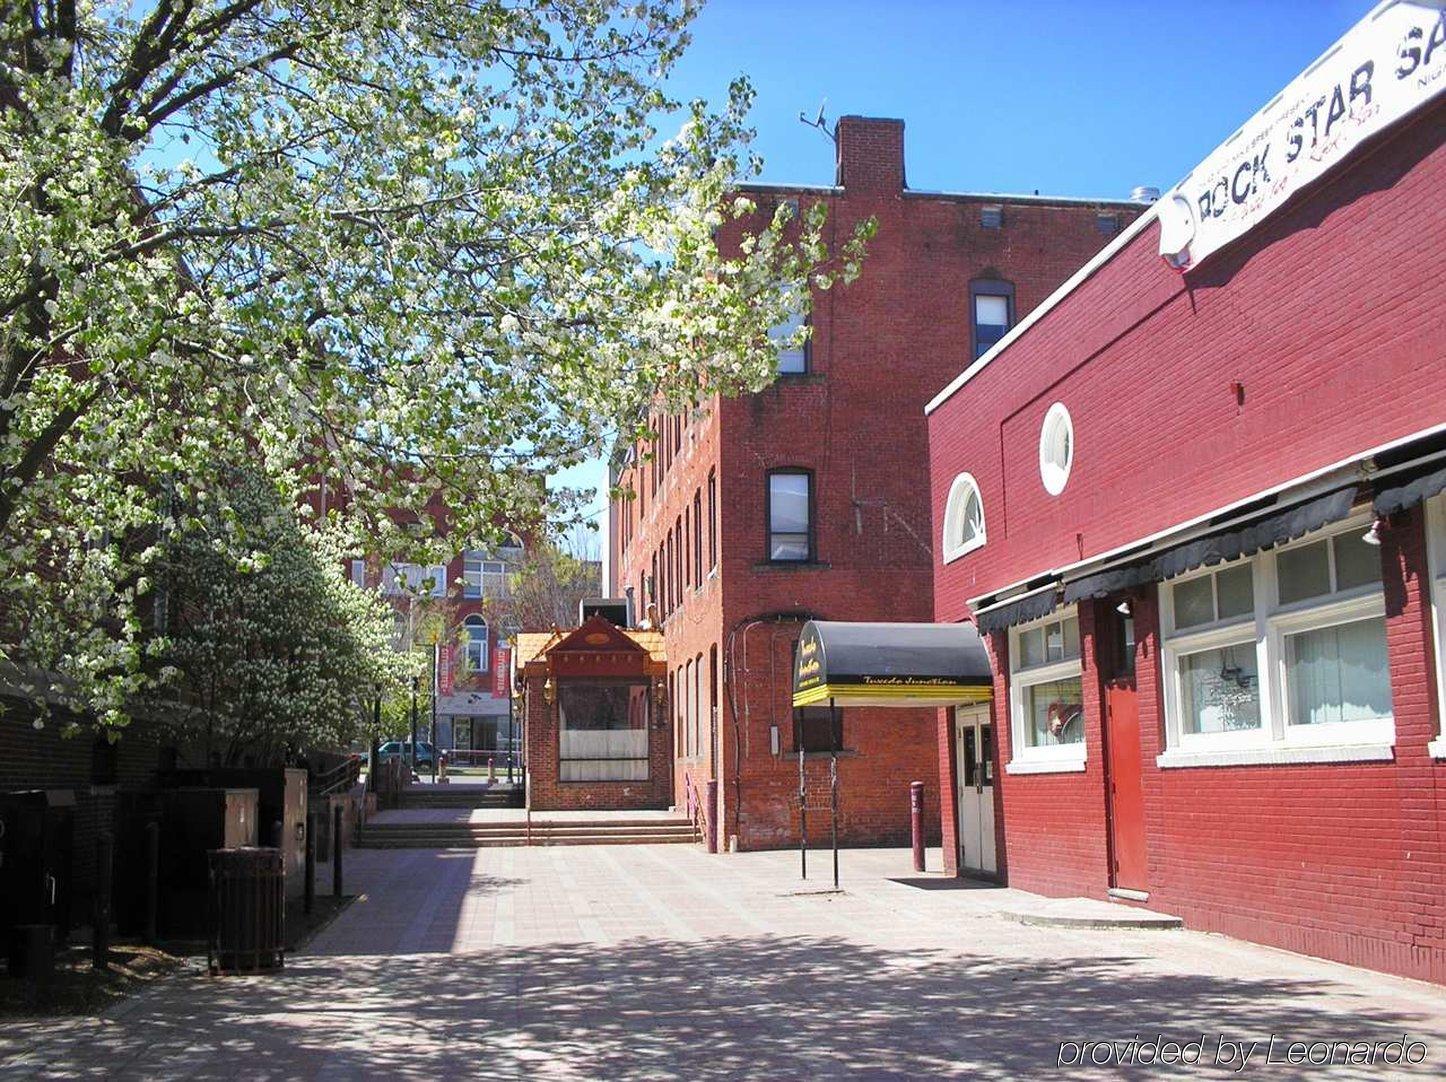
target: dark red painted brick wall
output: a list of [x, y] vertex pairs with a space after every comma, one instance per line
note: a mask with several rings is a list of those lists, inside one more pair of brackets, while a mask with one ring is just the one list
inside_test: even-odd
[[[1158, 261], [1154, 225], [930, 417], [935, 527], [954, 475], [968, 469], [983, 488], [988, 543], [936, 575], [936, 613], [941, 620], [966, 618], [969, 598], [1121, 546], [1310, 472], [1446, 422], [1446, 356], [1438, 318], [1446, 293], [1446, 267], [1436, 255], [1446, 231], [1438, 197], [1446, 174], [1446, 102], [1378, 141], [1239, 242], [1182, 278]], [[1389, 522], [1381, 546], [1396, 734], [1395, 761], [1159, 769], [1163, 729], [1155, 589], [1138, 593], [1135, 608], [1150, 906], [1182, 915], [1189, 925], [1417, 977], [1446, 981], [1446, 764], [1430, 758], [1426, 745], [1440, 730], [1422, 516], [1419, 509]], [[1098, 690], [1090, 633], [1096, 605], [1082, 605], [1087, 764], [1085, 773], [1001, 776], [1010, 884], [1050, 894], [1103, 897], [1109, 885], [1108, 829]], [[1039, 480], [1037, 448], [1043, 412], [1056, 400], [1066, 402], [1074, 421], [1078, 456], [1061, 497], [1049, 498]], [[995, 681], [1001, 765], [1008, 762], [1007, 682]], [[998, 673], [1007, 671], [1000, 635], [994, 635]], [[950, 784], [950, 763], [941, 757], [941, 786]]]
[[[761, 188], [749, 191], [765, 214], [784, 199], [827, 202], [835, 241], [871, 214], [879, 223], [861, 279], [815, 296], [810, 374], [783, 378], [760, 394], [709, 404], [689, 424], [655, 494], [649, 464], [623, 472], [621, 482], [642, 494], [613, 510], [613, 545], [616, 587], [635, 589], [670, 529], [715, 470], [719, 481], [719, 571], [685, 587], [681, 605], [663, 619], [670, 672], [718, 650], [721, 686], [701, 701], [704, 738], [697, 753], [678, 758], [676, 800], [718, 778], [724, 841], [733, 835], [744, 849], [794, 845], [798, 835], [798, 767], [792, 744], [790, 645], [800, 624], [774, 622], [779, 615], [845, 620], [921, 621], [931, 619], [934, 534], [930, 519], [924, 403], [971, 359], [970, 280], [996, 275], [1014, 283], [1017, 319], [1043, 299], [1104, 244], [1095, 213], [1109, 209], [1125, 223], [1141, 211], [1133, 205], [914, 193], [903, 189], [903, 125], [897, 122], [844, 117], [839, 123], [840, 187], [817, 189]], [[938, 836], [941, 791], [937, 783], [938, 714], [936, 710], [847, 710], [844, 730], [851, 753], [840, 760], [841, 837], [846, 844], [907, 843], [909, 781], [925, 781], [930, 841]], [[774, 566], [766, 562], [766, 471], [789, 465], [814, 471], [818, 562], [805, 566]], [[980, 207], [1003, 205], [1003, 229], [982, 229]], [[827, 770], [825, 758], [807, 761], [810, 778]], [[810, 837], [824, 837], [810, 812]], [[773, 754], [772, 727], [779, 729], [779, 754]]]

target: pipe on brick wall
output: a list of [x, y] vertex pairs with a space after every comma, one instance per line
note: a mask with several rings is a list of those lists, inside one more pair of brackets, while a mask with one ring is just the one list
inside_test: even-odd
[[[741, 773], [742, 745], [737, 697], [734, 693], [734, 683], [738, 673], [735, 645], [741, 638], [745, 661], [743, 671], [747, 671], [746, 659], [747, 635], [754, 627], [774, 624], [775, 630], [769, 644], [771, 673], [774, 665], [774, 648], [780, 626], [784, 624], [803, 624], [809, 620], [822, 618], [809, 613], [794, 610], [744, 618], [733, 625], [726, 638], [724, 656], [724, 685], [734, 737], [734, 760], [733, 785], [735, 797], [733, 813], [734, 837], [741, 838], [742, 798]], [[751, 705], [745, 701], [745, 712]], [[774, 707], [770, 698], [770, 711]]]

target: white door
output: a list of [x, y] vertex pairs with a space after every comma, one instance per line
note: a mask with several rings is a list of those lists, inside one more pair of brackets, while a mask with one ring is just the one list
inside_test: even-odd
[[997, 872], [997, 864], [993, 784], [993, 729], [987, 705], [955, 708], [955, 719], [959, 840], [959, 860], [961, 870], [992, 875]]

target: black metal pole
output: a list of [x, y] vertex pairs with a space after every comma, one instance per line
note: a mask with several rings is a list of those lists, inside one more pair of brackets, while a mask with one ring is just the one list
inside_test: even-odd
[[332, 847], [333, 869], [333, 896], [341, 897], [343, 890], [343, 821], [344, 815], [342, 806], [338, 805], [334, 808], [333, 815]]
[[514, 783], [514, 761], [516, 754], [516, 745], [514, 727], [514, 716], [510, 674], [509, 673], [506, 683], [508, 707], [507, 747], [508, 759], [508, 779], [509, 785]]
[[437, 779], [439, 750], [437, 738], [437, 708], [439, 667], [438, 663], [440, 644], [434, 642], [432, 656], [431, 701], [429, 738], [432, 746], [431, 764], [432, 780], [435, 785]]
[[807, 879], [807, 821], [806, 817], [807, 807], [807, 798], [805, 764], [805, 752], [801, 740], [798, 751], [800, 819], [800, 850], [801, 878]]
[[409, 750], [409, 769], [415, 771], [418, 734], [418, 714], [419, 676], [415, 674], [412, 679], [411, 724], [411, 740]]
[[95, 970], [106, 971], [109, 967], [113, 854], [113, 839], [108, 831], [103, 831], [97, 836], [96, 853], [96, 887], [93, 920], [93, 952], [92, 965]]
[[377, 792], [376, 775], [379, 763], [379, 741], [381, 729], [381, 690], [379, 685], [375, 694], [373, 710], [373, 729], [369, 749], [368, 772], [368, 789], [373, 792]]
[[146, 836], [147, 869], [145, 905], [145, 941], [153, 946], [157, 941], [157, 935], [160, 869], [159, 864], [160, 836], [160, 825], [158, 821], [152, 820], [146, 824], [145, 832]]
[[834, 700], [830, 699], [831, 723], [830, 791], [832, 847], [833, 853], [833, 885], [836, 891], [839, 887], [838, 807], [837, 780], [837, 756], [839, 740], [839, 729], [837, 711]]

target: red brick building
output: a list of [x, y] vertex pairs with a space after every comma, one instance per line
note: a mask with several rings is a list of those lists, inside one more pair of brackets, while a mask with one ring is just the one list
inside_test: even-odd
[[[747, 193], [766, 216], [783, 200], [827, 203], [831, 229], [842, 238], [869, 215], [879, 224], [859, 281], [815, 296], [808, 347], [780, 355], [780, 378], [763, 393], [705, 403], [690, 416], [656, 418], [657, 444], [627, 449], [614, 476], [634, 497], [614, 503], [611, 514], [612, 593], [632, 596], [638, 616], [650, 616], [664, 631], [674, 743], [674, 799], [681, 808], [705, 802], [709, 781], [717, 782], [718, 799], [708, 813], [725, 844], [762, 848], [792, 845], [799, 832], [799, 747], [822, 754], [838, 736], [842, 842], [849, 844], [900, 843], [908, 838], [908, 783], [935, 776], [933, 710], [848, 710], [836, 735], [823, 709], [795, 713], [791, 705], [792, 650], [804, 619], [918, 621], [931, 615], [932, 555], [923, 405], [945, 380], [1000, 337], [1143, 209], [1139, 204], [1059, 198], [918, 192], [905, 186], [902, 121], [844, 117], [837, 126], [837, 183], [830, 187], [749, 186]], [[810, 805], [826, 799], [828, 755], [805, 756]], [[928, 822], [937, 823], [937, 790], [928, 785]]]
[[1446, 980], [1446, 772], [1441, 669], [1446, 563], [1446, 348], [1443, 336], [1446, 146], [1445, 70], [1446, 16], [1410, 4], [1381, 7], [1045, 304], [1032, 321], [958, 376], [928, 407], [935, 536], [943, 541], [935, 582], [937, 620], [975, 620], [989, 641], [996, 675], [992, 708], [943, 712], [938, 730], [941, 787], [961, 795], [944, 806], [944, 842], [950, 867], [998, 865], [1013, 886], [1052, 895], [1115, 896], [1181, 915], [1188, 925], [1431, 980]]

